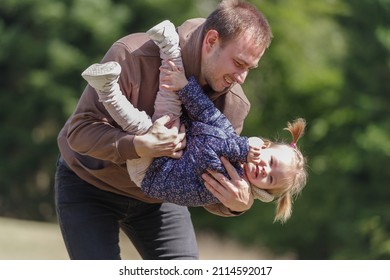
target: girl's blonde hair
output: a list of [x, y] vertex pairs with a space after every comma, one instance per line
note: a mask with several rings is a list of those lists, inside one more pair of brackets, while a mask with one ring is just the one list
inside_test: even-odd
[[306, 121], [302, 118], [298, 118], [291, 123], [289, 121], [285, 130], [289, 131], [292, 137], [292, 141], [290, 144], [282, 143], [269, 143], [270, 147], [274, 147], [279, 146], [288, 148], [292, 150], [294, 156], [291, 167], [288, 173], [289, 175], [285, 178], [281, 188], [269, 192], [278, 197], [276, 202], [277, 204], [276, 212], [274, 222], [279, 221], [283, 223], [287, 221], [291, 217], [293, 200], [299, 195], [306, 184], [307, 178], [308, 176], [306, 168], [307, 161], [300, 150], [298, 149], [297, 144], [298, 140], [304, 135], [306, 125]]

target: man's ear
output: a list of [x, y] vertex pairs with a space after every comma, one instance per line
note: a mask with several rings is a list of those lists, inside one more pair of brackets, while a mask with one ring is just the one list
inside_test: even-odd
[[210, 51], [219, 41], [219, 33], [215, 30], [209, 30], [206, 34], [204, 40], [204, 46], [207, 51]]

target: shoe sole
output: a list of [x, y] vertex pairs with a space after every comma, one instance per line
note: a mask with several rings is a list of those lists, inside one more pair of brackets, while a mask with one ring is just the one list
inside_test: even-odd
[[161, 41], [162, 38], [163, 40], [163, 35], [166, 27], [169, 26], [171, 26], [174, 30], [175, 28], [175, 27], [172, 22], [171, 22], [168, 20], [164, 20], [164, 21], [158, 24], [150, 29], [146, 32], [148, 35], [152, 40]]
[[96, 63], [88, 67], [81, 75], [84, 77], [97, 77], [107, 75], [118, 76], [121, 72], [121, 67], [119, 63], [112, 61], [114, 62], [109, 62], [101, 64]]

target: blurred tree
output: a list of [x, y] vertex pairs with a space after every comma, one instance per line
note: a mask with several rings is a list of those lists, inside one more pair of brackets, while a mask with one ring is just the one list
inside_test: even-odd
[[[364, 0], [358, 1], [336, 0], [316, 1], [294, 0], [280, 0], [274, 1], [252, 0], [268, 17], [274, 33], [273, 43], [261, 61], [259, 69], [251, 72], [244, 87], [253, 106], [242, 134], [249, 135], [261, 135], [272, 139], [289, 140], [282, 129], [287, 122], [299, 116], [308, 119], [308, 130], [300, 145], [309, 159], [310, 180], [295, 204], [292, 218], [285, 225], [273, 224], [274, 204], [265, 204], [257, 201], [252, 209], [238, 218], [225, 219], [208, 214], [201, 208], [191, 208], [196, 229], [209, 229], [241, 240], [249, 245], [265, 246], [277, 253], [305, 259], [386, 259], [390, 257], [389, 182], [390, 134], [389, 98], [390, 86], [390, 0]], [[167, 17], [178, 26], [188, 17], [206, 16], [218, 1], [132, 0], [1, 0], [0, 5], [0, 119], [0, 215], [51, 221], [55, 219], [52, 188], [56, 160], [58, 153], [56, 137], [63, 124], [74, 109], [77, 101], [86, 84], [79, 75], [88, 65], [99, 61], [113, 42], [128, 33], [143, 31]]]
[[74, 109], [77, 101], [86, 84], [79, 74], [89, 65], [100, 60], [113, 42], [128, 33], [143, 31], [165, 18], [175, 19], [175, 15], [179, 14], [177, 25], [183, 17], [194, 16], [203, 8], [206, 1], [201, 1], [194, 5], [195, 1], [184, 1], [172, 5], [172, 1], [147, 1], [103, 0], [99, 1], [89, 0], [1, 0], [0, 5], [0, 72], [2, 76], [0, 83], [1, 128], [0, 141], [0, 214], [22, 218], [50, 220], [56, 218], [53, 203], [53, 184], [56, 160], [58, 153], [56, 137], [63, 124]]
[[272, 224], [274, 205], [265, 205], [257, 202], [249, 212], [229, 223], [209, 215], [195, 221], [199, 228], [213, 227], [230, 236], [238, 237], [250, 244], [264, 245], [281, 254], [293, 253], [297, 258], [310, 259], [386, 259], [390, 257], [389, 206], [390, 190], [388, 186], [389, 174], [387, 170], [390, 163], [390, 117], [389, 113], [390, 69], [390, 1], [383, 0], [344, 1], [340, 0], [326, 1], [253, 1], [268, 17], [274, 33], [273, 42], [260, 63], [260, 70], [252, 71], [245, 85], [253, 106], [243, 134], [257, 134], [282, 140], [289, 136], [281, 131], [286, 122], [299, 116], [308, 119], [308, 130], [300, 145], [309, 159], [309, 182], [296, 202], [291, 220], [284, 225]]

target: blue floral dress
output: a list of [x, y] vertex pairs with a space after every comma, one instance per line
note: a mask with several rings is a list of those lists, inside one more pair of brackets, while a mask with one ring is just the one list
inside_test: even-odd
[[186, 87], [178, 92], [184, 108], [181, 120], [186, 126], [187, 145], [180, 159], [174, 159], [167, 157], [156, 158], [149, 167], [141, 184], [141, 189], [148, 195], [164, 201], [186, 206], [202, 206], [220, 202], [205, 187], [201, 176], [208, 169], [218, 171], [228, 177], [228, 175], [220, 160], [221, 155], [225, 157], [233, 164], [240, 175], [243, 176], [243, 170], [239, 164], [246, 162], [249, 149], [248, 141], [247, 137], [239, 136], [234, 130], [230, 122], [214, 105], [204, 92], [194, 77], [190, 77], [189, 82]]

